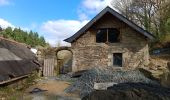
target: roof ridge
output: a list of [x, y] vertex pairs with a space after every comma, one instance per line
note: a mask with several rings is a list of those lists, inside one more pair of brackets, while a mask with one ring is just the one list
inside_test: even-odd
[[13, 43], [25, 46], [26, 47], [30, 46], [24, 43], [21, 43], [12, 39], [1, 37], [3, 36], [0, 36], [0, 40], [5, 40], [10, 42]]

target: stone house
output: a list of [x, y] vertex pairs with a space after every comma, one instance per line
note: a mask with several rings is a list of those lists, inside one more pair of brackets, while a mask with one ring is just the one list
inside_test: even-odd
[[111, 8], [107, 7], [103, 10], [75, 34], [69, 38], [65, 39], [65, 41], [71, 43], [71, 45], [73, 56], [72, 70], [73, 72], [77, 71], [91, 69], [89, 68], [95, 67], [99, 67], [103, 68], [110, 67], [128, 69], [133, 69], [139, 66], [140, 65], [147, 65], [149, 62], [149, 55], [148, 46], [149, 40], [151, 40], [155, 38], [152, 34], [138, 26], [131, 21], [126, 18], [122, 15], [115, 11]]

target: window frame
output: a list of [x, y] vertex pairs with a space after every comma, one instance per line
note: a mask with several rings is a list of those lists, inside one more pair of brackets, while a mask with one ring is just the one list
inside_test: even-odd
[[[120, 28], [99, 28], [98, 30], [97, 28], [96, 37], [95, 36], [96, 40], [95, 42], [98, 43], [112, 43], [110, 44], [115, 43], [120, 43], [121, 41], [121, 35]], [[119, 32], [117, 37], [117, 41], [115, 42], [109, 42], [109, 29], [112, 30], [110, 29], [114, 29]], [[106, 42], [97, 42], [97, 34], [99, 30], [106, 30]]]
[[[122, 68], [123, 66], [123, 53], [113, 53], [112, 56], [112, 66], [119, 68]], [[115, 54], [121, 54], [121, 64], [122, 65], [114, 64], [115, 59], [113, 58], [115, 58]]]
[[[106, 32], [100, 33], [97, 32], [107, 29], [105, 28], [101, 28], [97, 30], [96, 35], [96, 43], [106, 43], [108, 41], [108, 37], [107, 32], [105, 33]], [[97, 34], [101, 34], [105, 35], [106, 34], [106, 35], [105, 38], [106, 36], [106, 41], [104, 42], [97, 42]]]

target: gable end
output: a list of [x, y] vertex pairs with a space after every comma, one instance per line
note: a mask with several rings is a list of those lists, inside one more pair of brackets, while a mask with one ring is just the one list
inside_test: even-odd
[[117, 12], [111, 8], [109, 7], [107, 7], [104, 9], [96, 16], [82, 28], [76, 33], [72, 36], [64, 40], [65, 41], [71, 43], [78, 39], [81, 35], [82, 35], [95, 23], [107, 13], [109, 12], [110, 13], [115, 17], [117, 18], [128, 25], [129, 26], [138, 32], [147, 37], [147, 38], [152, 40], [153, 38], [154, 40], [154, 35], [140, 27], [131, 21], [129, 20], [125, 17]]

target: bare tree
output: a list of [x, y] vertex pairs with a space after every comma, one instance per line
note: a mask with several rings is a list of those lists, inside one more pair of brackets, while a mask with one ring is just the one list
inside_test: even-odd
[[112, 6], [118, 10], [121, 14], [130, 19], [130, 15], [128, 9], [131, 5], [132, 0], [113, 0], [113, 2], [111, 2]]
[[[151, 32], [156, 33], [156, 36], [158, 36], [162, 33], [165, 33], [165, 25], [164, 27], [167, 18], [169, 17], [168, 13], [170, 6], [169, 7], [170, 2], [169, 0], [113, 0], [112, 5], [115, 9], [116, 9], [122, 14], [130, 20], [131, 20], [138, 25]], [[169, 3], [167, 3], [168, 1]]]
[[154, 12], [155, 10], [154, 15], [152, 18], [152, 23], [153, 31], [158, 39], [163, 35], [164, 35], [165, 32], [166, 34], [165, 24], [167, 21], [168, 17], [170, 17], [170, 16], [169, 12], [170, 14], [170, 9], [169, 4], [170, 6], [170, 1], [168, 0], [155, 0], [156, 2], [155, 6], [154, 7]]
[[156, 11], [153, 11], [157, 9], [154, 9], [155, 5], [156, 5], [155, 0], [129, 0], [131, 1], [127, 0], [118, 0], [114, 1], [117, 2], [113, 5], [113, 2], [112, 5], [117, 9], [125, 16], [129, 19], [131, 20], [140, 26], [150, 31], [151, 27], [151, 24], [152, 20], [151, 22], [152, 17]]

